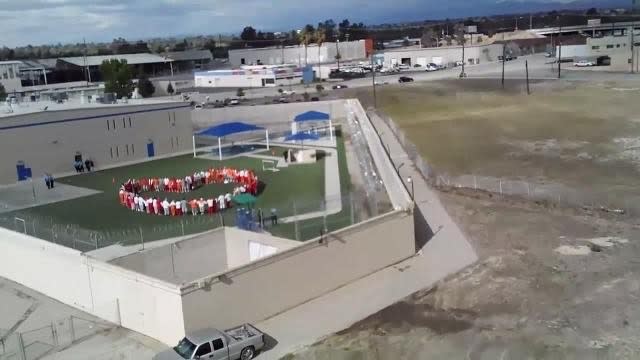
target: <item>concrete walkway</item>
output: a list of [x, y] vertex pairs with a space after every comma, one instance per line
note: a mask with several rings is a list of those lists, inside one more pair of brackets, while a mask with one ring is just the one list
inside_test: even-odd
[[[417, 205], [416, 210], [416, 238], [430, 237], [429, 241], [418, 251], [417, 255], [401, 263], [391, 266], [260, 323], [256, 325], [278, 342], [273, 348], [260, 355], [260, 359], [269, 360], [276, 360], [289, 353], [299, 350], [349, 326], [358, 321], [380, 310], [401, 300], [412, 293], [434, 286], [437, 282], [465, 268], [477, 260], [477, 255], [460, 230], [450, 217], [442, 205], [436, 193], [431, 189], [413, 166], [404, 166], [400, 172], [402, 179], [413, 178]], [[402, 162], [406, 162], [408, 157], [388, 126], [380, 119], [374, 119], [371, 123], [382, 136], [376, 141], [381, 141], [390, 151], [392, 159], [398, 159]], [[425, 229], [425, 219], [433, 230]], [[378, 136], [374, 133], [366, 132], [367, 136]], [[358, 121], [369, 121], [368, 118], [359, 118]]]
[[100, 193], [100, 191], [68, 185], [56, 182], [54, 189], [47, 189], [43, 179], [35, 179], [33, 182], [29, 181], [23, 181], [13, 184], [0, 187], [0, 214], [2, 213], [34, 207], [87, 196]]

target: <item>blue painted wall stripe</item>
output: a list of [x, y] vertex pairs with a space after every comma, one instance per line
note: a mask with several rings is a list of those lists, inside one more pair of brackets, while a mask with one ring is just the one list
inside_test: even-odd
[[[192, 106], [190, 105], [178, 105], [180, 106], [175, 106], [153, 109], [115, 113], [85, 117], [64, 119], [27, 124], [14, 125], [8, 126], [0, 127], [0, 131], [14, 129], [34, 127], [55, 124], [88, 120], [92, 120], [101, 118], [119, 116], [130, 114], [145, 113], [150, 112], [171, 110], [185, 108]], [[103, 109], [101, 108], [92, 108], [95, 109]], [[77, 109], [69, 109], [72, 110], [79, 110]], [[59, 110], [62, 111], [69, 111], [67, 110]], [[92, 109], [91, 107], [86, 109]], [[85, 109], [79, 109], [82, 110], [87, 110]], [[0, 121], [2, 121], [1, 117]]]

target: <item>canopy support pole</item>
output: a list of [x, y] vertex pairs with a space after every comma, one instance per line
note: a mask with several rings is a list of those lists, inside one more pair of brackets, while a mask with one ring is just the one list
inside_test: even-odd
[[219, 160], [222, 160], [221, 142], [221, 139], [222, 138], [218, 137], [218, 146]]
[[192, 136], [193, 146], [193, 155], [195, 159], [196, 156], [196, 148], [195, 135]]
[[333, 144], [333, 132], [332, 121], [330, 118], [329, 123], [329, 130], [330, 136], [330, 140]]
[[267, 128], [265, 131], [266, 141], [266, 145], [268, 151], [270, 149], [269, 142], [269, 132]]

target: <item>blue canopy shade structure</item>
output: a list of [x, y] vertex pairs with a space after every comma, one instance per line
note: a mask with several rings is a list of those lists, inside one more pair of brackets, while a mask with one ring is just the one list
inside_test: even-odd
[[250, 131], [263, 130], [264, 128], [252, 124], [248, 124], [240, 122], [230, 122], [210, 127], [199, 132], [195, 135], [202, 136], [222, 137], [233, 134]]
[[307, 112], [297, 115], [294, 119], [295, 122], [316, 121], [328, 121], [331, 119], [330, 118], [329, 114], [321, 112], [315, 111], [307, 111]]
[[[308, 111], [297, 115], [294, 119], [294, 123], [299, 123], [315, 121], [329, 121], [329, 132], [331, 141], [333, 141], [333, 130], [331, 116], [327, 113], [316, 111]], [[292, 127], [293, 129], [293, 124]]]
[[195, 136], [201, 136], [218, 137], [218, 149], [219, 159], [222, 160], [221, 138], [230, 135], [238, 133], [261, 130], [265, 130], [265, 134], [267, 149], [269, 149], [269, 136], [268, 129], [255, 125], [237, 121], [233, 122], [229, 122], [207, 128], [198, 132], [193, 135], [193, 153], [196, 158], [196, 147]]
[[302, 132], [297, 133], [289, 135], [285, 137], [285, 141], [300, 141], [303, 148], [304, 148], [304, 141], [307, 140], [319, 140], [319, 136], [318, 136], [314, 134]]

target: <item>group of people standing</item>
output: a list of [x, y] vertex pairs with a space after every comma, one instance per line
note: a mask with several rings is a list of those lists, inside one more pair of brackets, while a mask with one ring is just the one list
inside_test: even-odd
[[[258, 189], [258, 177], [250, 170], [239, 170], [227, 167], [219, 169], [212, 169], [196, 172], [183, 178], [154, 178], [130, 179], [121, 185], [119, 192], [119, 200], [121, 204], [132, 211], [143, 212], [156, 215], [173, 216], [213, 214], [232, 206], [232, 196], [243, 193], [250, 193], [256, 196]], [[161, 192], [187, 193], [205, 185], [216, 183], [233, 183], [238, 185], [233, 189], [233, 194], [228, 193], [208, 198], [172, 200], [170, 201], [166, 198], [162, 200], [155, 196], [145, 197], [141, 193], [150, 191]]]

